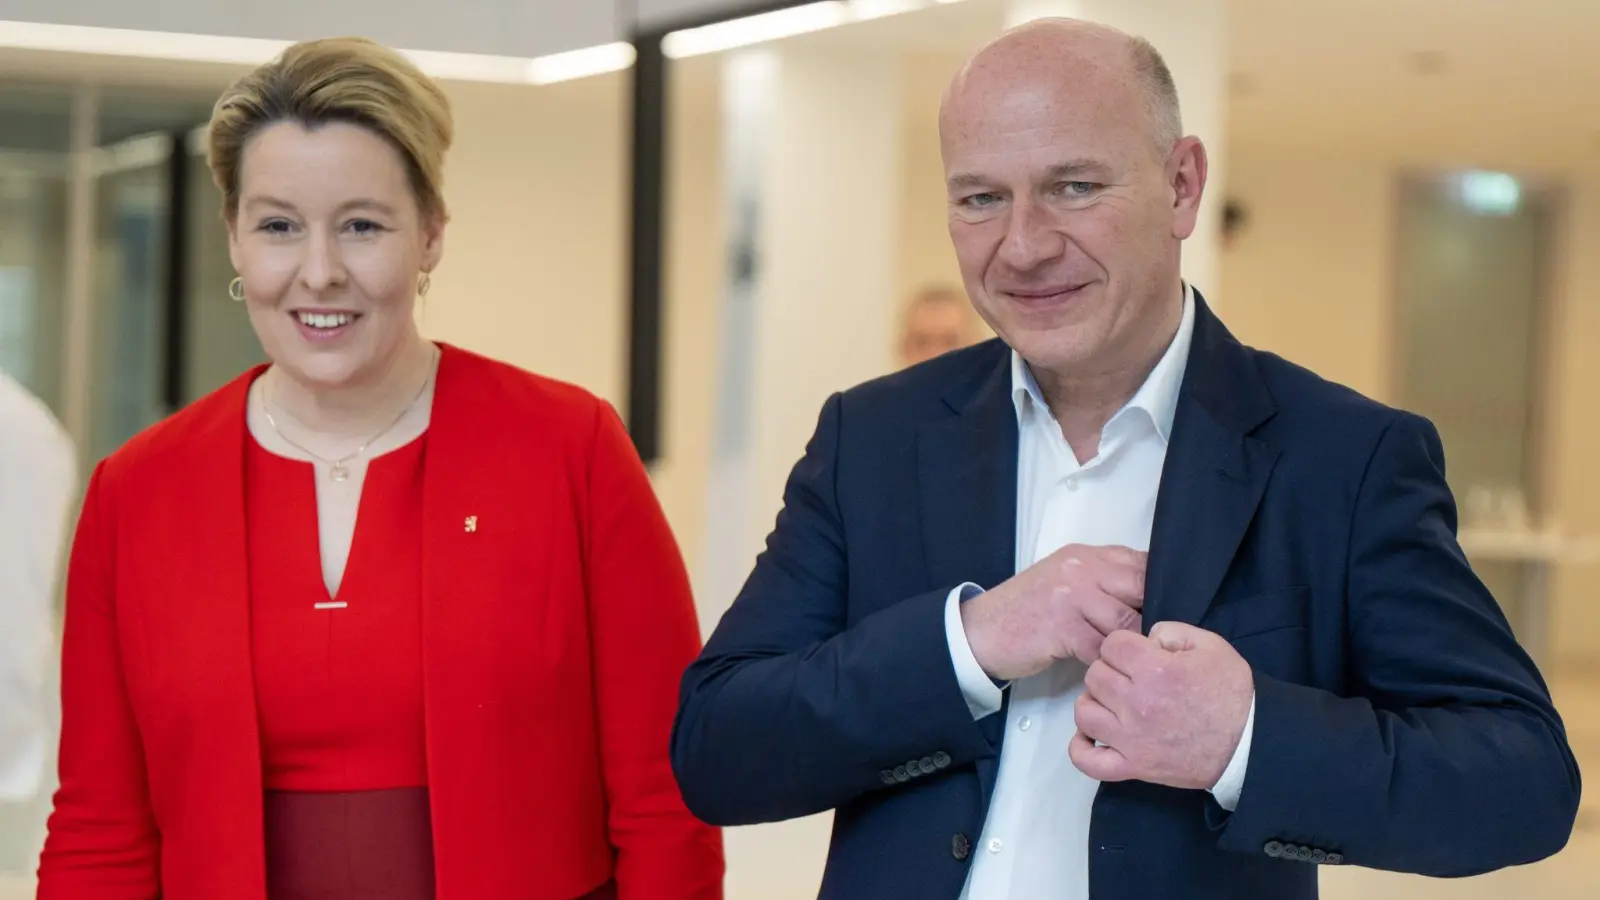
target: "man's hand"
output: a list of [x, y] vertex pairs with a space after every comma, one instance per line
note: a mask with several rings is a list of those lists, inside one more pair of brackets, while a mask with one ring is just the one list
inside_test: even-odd
[[1148, 638], [1136, 632], [1109, 635], [1101, 648], [1101, 658], [1089, 668], [1076, 710], [1078, 730], [1069, 747], [1070, 759], [1079, 770], [1099, 781], [1137, 780], [1179, 788], [1209, 790], [1219, 781], [1242, 738], [1255, 688], [1251, 666], [1221, 636], [1182, 623], [1161, 622], [1154, 625]]
[[1140, 633], [1147, 554], [1126, 547], [1070, 545], [1058, 550], [985, 594], [961, 604], [962, 624], [974, 658], [988, 675], [1004, 682], [1039, 673], [1060, 659], [1075, 658], [1089, 665], [1099, 658], [1105, 637], [1120, 630]]

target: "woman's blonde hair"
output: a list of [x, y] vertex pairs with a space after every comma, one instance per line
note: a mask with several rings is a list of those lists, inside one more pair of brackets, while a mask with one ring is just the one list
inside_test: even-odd
[[302, 42], [289, 47], [281, 56], [249, 73], [226, 90], [216, 103], [207, 133], [207, 157], [214, 181], [224, 196], [224, 213], [230, 220], [238, 213], [240, 159], [251, 137], [264, 127], [281, 122], [296, 122], [309, 129], [331, 122], [346, 122], [364, 127], [393, 144], [405, 161], [413, 193], [424, 216], [446, 217], [442, 188], [444, 156], [453, 139], [453, 124], [447, 96], [438, 85], [398, 52], [365, 38], [346, 37]]

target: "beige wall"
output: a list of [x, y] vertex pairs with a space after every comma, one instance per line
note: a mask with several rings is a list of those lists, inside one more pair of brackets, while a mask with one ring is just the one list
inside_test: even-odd
[[626, 153], [628, 76], [620, 73], [538, 88], [458, 83], [447, 85], [457, 119], [457, 142], [448, 158], [445, 191], [452, 215], [444, 258], [421, 316], [429, 335], [589, 388], [620, 406], [625, 399], [628, 170]]
[[1273, 352], [1377, 399], [1391, 399], [1393, 320], [1391, 312], [1392, 185], [1387, 170], [1379, 165], [1240, 154], [1229, 162], [1229, 195], [1241, 200], [1249, 210], [1249, 226], [1222, 256], [1222, 280], [1216, 298], [1226, 324], [1242, 341]]
[[[1546, 474], [1541, 500], [1555, 524], [1580, 534], [1600, 536], [1600, 414], [1600, 285], [1600, 169], [1574, 175], [1562, 240], [1563, 260], [1555, 288], [1556, 310], [1550, 330], [1553, 345], [1547, 376], [1546, 400], [1549, 412], [1549, 438], [1543, 458]], [[1556, 657], [1571, 666], [1600, 667], [1600, 564], [1562, 566], [1552, 583], [1554, 606], [1551, 627]]]
[[[654, 468], [654, 484], [692, 572], [697, 575], [706, 550], [707, 494], [715, 412], [719, 318], [725, 262], [720, 137], [720, 60], [713, 55], [672, 62], [669, 77], [671, 128], [668, 135], [667, 225], [665, 267], [664, 429], [662, 458]], [[726, 605], [697, 592], [703, 628], [708, 634], [716, 622], [716, 611]]]
[[951, 54], [913, 55], [906, 60], [903, 87], [906, 116], [902, 126], [905, 163], [901, 173], [901, 235], [899, 299], [902, 304], [919, 289], [937, 286], [961, 287], [961, 277], [955, 261], [947, 227], [947, 204], [937, 127], [936, 111], [944, 84], [959, 67], [962, 57]]

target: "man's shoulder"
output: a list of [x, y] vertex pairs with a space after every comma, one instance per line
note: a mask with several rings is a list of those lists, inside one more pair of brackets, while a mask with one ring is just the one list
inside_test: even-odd
[[1269, 427], [1277, 440], [1288, 443], [1314, 443], [1325, 447], [1340, 446], [1348, 449], [1351, 443], [1370, 446], [1387, 430], [1398, 423], [1431, 427], [1422, 416], [1380, 401], [1269, 351], [1244, 347], [1277, 407]]
[[952, 403], [958, 405], [976, 395], [987, 379], [994, 377], [1009, 358], [1010, 350], [1000, 339], [996, 338], [957, 350], [862, 383], [840, 393], [842, 406], [851, 411], [870, 411], [896, 419], [923, 419], [938, 411], [948, 412]]

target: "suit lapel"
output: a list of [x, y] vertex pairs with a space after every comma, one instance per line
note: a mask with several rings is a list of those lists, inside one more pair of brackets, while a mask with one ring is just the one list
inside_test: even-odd
[[[944, 399], [953, 415], [924, 424], [917, 434], [917, 457], [923, 545], [931, 585], [937, 588], [971, 581], [989, 590], [1015, 574], [1018, 452], [1018, 427], [1010, 392], [1009, 350], [996, 340], [994, 357], [986, 354], [972, 377]], [[985, 808], [994, 790], [1007, 710], [1003, 709], [979, 723], [994, 752], [975, 762]]]
[[1009, 389], [1009, 358], [1003, 356], [997, 365], [983, 367], [975, 391], [970, 384], [945, 400], [956, 414], [925, 424], [918, 433], [917, 458], [924, 551], [932, 585], [937, 587], [971, 581], [989, 590], [1015, 573], [1018, 448], [1018, 429]]
[[1146, 628], [1163, 619], [1197, 625], [1210, 605], [1255, 514], [1279, 452], [1250, 433], [1274, 414], [1273, 402], [1247, 354], [1209, 310], [1196, 291], [1195, 329], [1158, 494], [1151, 540], [1144, 621]]

